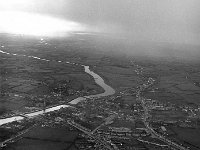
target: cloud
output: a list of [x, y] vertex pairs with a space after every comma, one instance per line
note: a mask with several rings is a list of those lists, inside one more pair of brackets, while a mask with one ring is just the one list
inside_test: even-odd
[[[81, 24], [85, 24], [89, 27], [87, 31], [107, 33], [114, 36], [123, 36], [135, 42], [140, 41], [150, 41], [178, 43], [199, 44], [200, 42], [200, 18], [200, 0], [163, 0], [165, 1], [157, 0], [87, 0], [27, 0], [17, 0], [21, 3], [16, 2], [12, 4], [15, 0], [10, 0], [10, 6], [13, 6], [12, 9], [16, 9], [21, 11], [44, 14], [50, 16], [73, 21]], [[0, 4], [4, 1], [4, 5], [7, 0], [2, 0], [0, 0]]]
[[7, 11], [9, 12], [3, 11], [5, 12], [0, 12], [1, 23], [0, 24], [0, 32], [16, 34], [28, 35], [37, 36], [66, 36], [73, 32], [76, 32], [85, 31], [85, 27], [82, 25], [78, 23], [61, 19], [40, 14], [23, 12], [11, 11]]

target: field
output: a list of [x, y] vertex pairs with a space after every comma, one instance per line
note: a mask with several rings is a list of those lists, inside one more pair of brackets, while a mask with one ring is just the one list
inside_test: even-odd
[[[38, 40], [34, 39], [23, 39], [13, 38], [9, 39], [1, 37], [1, 44], [5, 46], [2, 50], [13, 54], [25, 55], [27, 56], [10, 55], [0, 53], [0, 105], [0, 115], [3, 115], [9, 112], [17, 110], [22, 110], [26, 106], [33, 106], [35, 102], [41, 103], [39, 99], [50, 96], [48, 105], [55, 104], [59, 101], [63, 101], [68, 102], [73, 97], [78, 97], [82, 92], [82, 95], [87, 95], [91, 92], [93, 94], [103, 92], [103, 90], [96, 84], [91, 76], [84, 72], [84, 68], [80, 66], [64, 63], [67, 61], [73, 61], [69, 53], [66, 52], [61, 49], [55, 51], [55, 46], [45, 45]], [[32, 58], [28, 56], [40, 57], [42, 59], [48, 59], [52, 61], [44, 61]], [[61, 90], [62, 93], [61, 97], [56, 97], [52, 95], [59, 94]], [[59, 87], [63, 88], [60, 90], [56, 90], [60, 88]], [[62, 61], [63, 63], [57, 62]]]
[[142, 58], [139, 62], [143, 67], [144, 65], [144, 73], [146, 76], [150, 76], [154, 77], [157, 81], [154, 87], [155, 88], [155, 92], [149, 91], [145, 94], [148, 98], [150, 98], [165, 102], [171, 102], [180, 105], [187, 105], [196, 106], [200, 104], [200, 89], [198, 85], [200, 81], [199, 77], [200, 73], [199, 62], [194, 62], [179, 60], [174, 60], [168, 59], [166, 58], [162, 60], [160, 59], [155, 59], [153, 60], [149, 58], [147, 58], [144, 63]]
[[27, 133], [23, 135], [23, 139], [22, 139], [14, 145], [11, 144], [7, 149], [18, 150], [26, 149], [33, 150], [37, 149], [38, 150], [53, 150], [58, 148], [59, 147], [61, 149], [65, 149], [67, 148], [71, 150], [76, 149], [74, 143], [75, 145], [75, 140], [77, 139], [78, 133], [79, 132], [74, 131], [70, 131], [65, 128], [62, 127], [58, 128], [50, 128], [46, 127], [44, 128], [40, 127], [36, 127], [36, 128]]
[[172, 137], [174, 138], [182, 141], [185, 143], [189, 144], [189, 146], [190, 146], [192, 150], [196, 150], [200, 149], [200, 131], [199, 129], [185, 128], [172, 127], [171, 130], [174, 130], [172, 131], [176, 134]]
[[[104, 90], [96, 84], [93, 78], [84, 72], [84, 68], [79, 65], [72, 65], [65, 62], [69, 62], [86, 65], [90, 65], [90, 69], [102, 77], [106, 83], [116, 90], [116, 95], [110, 97], [114, 97], [112, 104], [109, 105], [111, 110], [115, 107], [125, 114], [134, 115], [134, 119], [130, 121], [126, 118], [122, 117], [123, 121], [115, 119], [111, 127], [141, 128], [145, 128], [144, 122], [142, 122], [142, 118], [144, 111], [139, 101], [135, 95], [135, 91], [138, 86], [146, 82], [149, 77], [155, 79], [155, 84], [141, 93], [144, 98], [155, 100], [151, 102], [156, 105], [163, 104], [163, 109], [154, 109], [150, 110], [150, 123], [157, 123], [165, 122], [166, 127], [172, 133], [168, 136], [178, 142], [186, 143], [195, 149], [199, 149], [199, 128], [192, 126], [186, 128], [180, 128], [179, 125], [187, 124], [188, 119], [199, 120], [197, 113], [200, 103], [200, 73], [199, 62], [185, 61], [173, 58], [163, 58], [139, 57], [132, 55], [128, 56], [121, 51], [115, 51], [116, 45], [109, 46], [99, 43], [95, 39], [86, 37], [84, 41], [75, 36], [68, 39], [48, 39], [41, 40], [37, 38], [34, 39], [13, 37], [4, 38], [0, 37], [2, 41], [1, 45], [6, 46], [1, 50], [14, 54], [27, 55], [25, 56], [9, 55], [0, 53], [0, 115], [2, 116], [9, 112], [24, 111], [26, 106], [43, 108], [44, 102], [47, 106], [51, 105], [67, 103], [72, 99], [81, 96], [100, 93]], [[29, 149], [76, 149], [75, 143], [81, 139], [76, 129], [72, 131], [62, 127], [51, 128], [45, 127], [37, 127], [24, 135], [22, 139], [9, 146], [8, 149], [24, 150]], [[99, 118], [94, 114], [98, 112], [98, 107], [89, 103], [82, 112], [75, 113], [72, 118], [75, 117], [76, 121], [87, 127], [96, 127], [102, 122], [101, 115], [105, 113], [105, 117], [108, 117], [108, 110], [103, 100], [107, 100], [108, 96], [99, 100], [99, 103], [104, 103], [100, 109]], [[32, 58], [27, 56], [39, 57], [51, 61], [44, 61]], [[161, 133], [160, 124], [155, 130]], [[146, 144], [134, 141], [138, 145], [144, 146]], [[149, 150], [156, 147], [148, 145]], [[85, 121], [87, 116], [90, 122]], [[168, 123], [174, 124], [168, 127]], [[152, 140], [148, 136], [146, 140]], [[151, 109], [151, 104], [149, 104], [149, 109]], [[169, 108], [165, 110], [165, 106]], [[136, 109], [138, 113], [134, 112]]]

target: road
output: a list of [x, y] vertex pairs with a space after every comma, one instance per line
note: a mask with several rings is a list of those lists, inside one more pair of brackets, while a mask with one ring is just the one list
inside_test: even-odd
[[93, 132], [77, 123], [73, 121], [69, 120], [67, 121], [68, 123], [69, 124], [78, 129], [86, 134], [92, 139], [94, 139], [96, 143], [98, 143], [102, 145], [106, 148], [110, 150], [118, 150], [118, 149], [115, 144], [111, 143], [111, 141], [108, 141], [102, 137], [96, 134], [93, 134]]
[[[155, 81], [153, 78], [149, 77], [149, 78], [146, 84], [145, 83], [142, 85], [138, 86], [136, 93], [136, 98], [141, 102], [144, 112], [143, 121], [148, 132], [154, 137], [158, 139], [159, 139], [164, 142], [170, 146], [170, 148], [174, 149], [183, 150], [189, 150], [189, 149], [182, 146], [176, 143], [171, 141], [163, 136], [158, 134], [157, 132], [153, 130], [149, 124], [148, 120], [147, 120], [149, 116], [149, 110], [147, 106], [146, 108], [145, 102], [145, 98], [141, 96], [141, 92], [153, 85]], [[138, 75], [142, 75], [142, 71], [141, 73], [140, 70], [136, 69], [135, 71], [136, 71]], [[138, 68], [140, 66], [136, 65], [132, 60], [131, 62], [132, 64]]]
[[7, 146], [8, 142], [9, 143], [15, 142], [18, 138], [21, 138], [21, 136], [29, 131], [37, 125], [38, 124], [35, 124], [33, 125], [27, 129], [26, 129], [22, 131], [16, 135], [0, 143], [0, 148], [2, 148], [6, 146]]
[[[153, 130], [149, 124], [148, 120], [147, 120], [149, 116], [149, 110], [147, 106], [146, 108], [145, 102], [145, 98], [140, 95], [141, 94], [141, 90], [142, 91], [147, 87], [142, 86], [144, 87], [140, 86], [139, 91], [137, 93], [137, 97], [140, 102], [141, 102], [144, 112], [143, 121], [145, 125], [148, 132], [154, 137], [166, 143], [171, 147], [175, 149], [182, 150], [190, 150], [182, 146], [177, 144], [177, 143], [171, 141], [163, 136], [158, 134], [157, 132]], [[145, 85], [144, 83], [143, 85]]]

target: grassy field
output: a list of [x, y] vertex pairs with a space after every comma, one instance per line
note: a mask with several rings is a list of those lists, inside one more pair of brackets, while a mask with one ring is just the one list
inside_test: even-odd
[[61, 127], [54, 129], [56, 128], [50, 128], [46, 127], [44, 128], [40, 127], [36, 127], [36, 128], [25, 134], [24, 134], [22, 139], [12, 145], [12, 144], [6, 149], [11, 150], [12, 149], [17, 150], [36, 150], [34, 149], [41, 150], [56, 150], [69, 149], [71, 150], [76, 149], [74, 145], [78, 135], [78, 132], [74, 131], [70, 131], [65, 128], [61, 128]]
[[138, 63], [143, 66], [144, 66], [144, 75], [148, 76], [155, 77], [157, 81], [154, 87], [154, 88], [158, 88], [155, 93], [149, 92], [147, 92], [146, 95], [149, 98], [156, 99], [160, 101], [166, 102], [170, 102], [175, 103], [181, 105], [199, 105], [200, 103], [200, 89], [198, 85], [194, 83], [196, 83], [200, 82], [199, 73], [200, 73], [199, 64], [198, 62], [193, 62], [176, 60], [166, 59], [160, 60], [162, 59], [147, 59], [143, 62], [142, 63], [142, 59], [137, 61], [139, 62]]
[[171, 127], [173, 128], [171, 128], [176, 135], [174, 136], [173, 137], [182, 141], [190, 147], [191, 147], [192, 150], [196, 150], [200, 149], [200, 131], [199, 129], [185, 128]]
[[[58, 60], [66, 61], [70, 61], [69, 57], [67, 52], [63, 52], [62, 50], [58, 50], [54, 51], [55, 47], [47, 46], [43, 45], [36, 40], [32, 39], [28, 39], [25, 44], [22, 39], [12, 39], [8, 40], [3, 38], [4, 42], [5, 49], [3, 50], [10, 53], [21, 54], [28, 56], [36, 56], [38, 57], [53, 60], [49, 62], [38, 60], [28, 57], [8, 55], [0, 53], [0, 89], [0, 110], [1, 108], [0, 114], [2, 115], [13, 110], [18, 110], [28, 105], [30, 97], [40, 97], [46, 95], [50, 95], [55, 87], [57, 88], [64, 83], [67, 83], [67, 88], [76, 91], [81, 91], [92, 92], [92, 94], [103, 92], [103, 90], [96, 84], [91, 76], [84, 72], [84, 68], [80, 66], [77, 66], [64, 63], [57, 63]], [[63, 100], [67, 100], [66, 98]]]

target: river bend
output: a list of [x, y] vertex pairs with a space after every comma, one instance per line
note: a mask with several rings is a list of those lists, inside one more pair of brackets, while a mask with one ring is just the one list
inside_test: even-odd
[[[88, 98], [99, 98], [105, 96], [113, 95], [115, 92], [115, 90], [104, 82], [103, 78], [102, 78], [97, 74], [94, 72], [90, 70], [89, 66], [83, 65], [80, 66], [83, 66], [84, 68], [84, 70], [85, 72], [93, 77], [96, 83], [104, 89], [104, 92], [99, 94], [86, 96], [82, 97], [75, 98], [75, 99], [69, 102], [69, 104], [75, 104], [79, 103], [79, 102], [87, 99]], [[51, 107], [50, 107], [45, 110], [46, 111], [41, 110], [29, 113], [22, 114], [25, 116], [29, 117], [33, 117], [46, 113], [58, 110], [62, 108], [71, 107], [70, 105], [59, 105]], [[25, 117], [18, 115], [16, 116], [10, 117], [2, 119], [0, 119], [0, 126], [2, 125], [16, 121], [23, 120]], [[0, 50], [0, 54], [1, 53], [8, 55], [18, 56], [27, 57], [40, 60], [41, 61], [56, 61], [54, 60], [50, 60], [42, 58], [36, 57], [37, 56], [20, 55], [21, 54], [10, 53]], [[80, 64], [73, 63], [69, 62], [64, 62], [59, 60], [58, 63], [65, 63], [75, 65], [80, 65]]]

